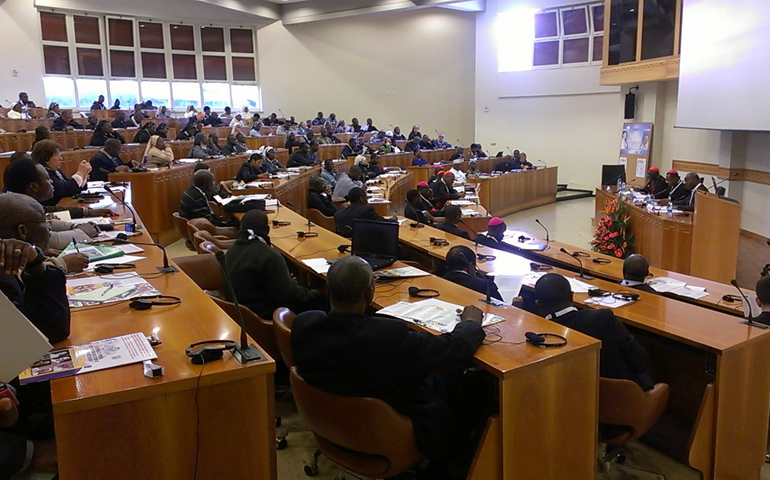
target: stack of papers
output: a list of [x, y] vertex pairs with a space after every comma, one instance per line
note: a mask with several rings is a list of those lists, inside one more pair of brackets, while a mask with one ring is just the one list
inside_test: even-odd
[[[378, 314], [391, 316], [406, 321], [443, 333], [451, 332], [460, 321], [459, 312], [463, 311], [461, 306], [435, 299], [429, 299], [413, 303], [405, 302], [399, 302], [377, 311]], [[501, 322], [504, 320], [501, 316], [486, 313], [482, 322], [483, 327]]]
[[463, 216], [480, 216], [481, 214], [474, 209], [461, 209], [461, 212]]
[[410, 266], [406, 266], [408, 267], [394, 268], [395, 269], [382, 270], [375, 272], [375, 276], [379, 277], [390, 278], [405, 278], [425, 276], [431, 275], [427, 272], [423, 271], [418, 268]]
[[124, 273], [117, 279], [115, 275], [109, 276], [101, 276], [71, 279], [67, 280], [66, 288], [69, 306], [73, 308], [122, 301], [141, 296], [153, 296], [162, 295], [151, 284], [135, 273]]
[[[565, 277], [569, 282], [573, 293], [588, 293], [588, 290], [594, 286], [586, 283], [579, 280], [575, 278], [569, 277]], [[535, 272], [525, 275], [523, 283], [527, 285], [534, 286], [538, 279], [548, 272]]]
[[465, 200], [451, 200], [449, 203], [460, 206], [466, 206], [475, 205], [475, 202], [473, 202], [467, 199], [463, 199]]
[[699, 299], [709, 295], [706, 291], [706, 287], [700, 287], [692, 285], [688, 285], [684, 282], [667, 277], [656, 277], [647, 282], [656, 292], [663, 293], [669, 293], [693, 299]]

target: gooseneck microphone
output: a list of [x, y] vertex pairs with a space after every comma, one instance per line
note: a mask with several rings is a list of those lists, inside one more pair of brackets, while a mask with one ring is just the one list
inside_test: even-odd
[[766, 325], [761, 323], [757, 323], [753, 321], [752, 308], [748, 298], [741, 289], [735, 279], [731, 279], [730, 282], [739, 292], [741, 296], [745, 302], [747, 321], [739, 322], [756, 328], [762, 329], [766, 329], [769, 327]]
[[227, 270], [226, 252], [220, 250], [215, 253], [216, 258], [219, 263], [221, 269], [225, 287], [226, 287], [233, 301], [238, 317], [240, 324], [240, 345], [233, 350], [233, 356], [242, 364], [265, 359], [260, 350], [253, 344], [248, 343], [245, 327], [245, 322], [236, 296], [233, 289]]
[[538, 224], [546, 231], [546, 243], [550, 243], [551, 239], [550, 241], [549, 232], [548, 230], [536, 217], [535, 222]]
[[104, 189], [124, 207], [124, 209], [128, 209], [132, 216], [131, 229], [132, 232], [135, 232], [137, 227], [136, 218], [136, 214], [132, 207], [125, 201], [125, 199], [119, 196], [105, 183], [103, 186]]
[[543, 161], [539, 159], [537, 161], [540, 163], [542, 163], [546, 169], [548, 167], [546, 163]]
[[474, 254], [478, 256], [478, 242], [479, 234], [469, 225], [461, 219], [460, 217], [459, 222], [466, 226], [474, 235], [474, 241], [473, 239], [475, 249]]
[[512, 157], [513, 155], [513, 153], [509, 146], [506, 146], [507, 151], [508, 150], [511, 155]]
[[128, 236], [123, 233], [119, 233], [113, 243], [113, 245], [124, 244], [129, 244], [147, 246], [154, 246], [160, 249], [163, 255], [163, 267], [157, 267], [158, 271], [164, 274], [174, 273], [178, 272], [176, 267], [169, 265], [167, 254], [165, 248], [158, 243], [152, 242], [136, 242], [128, 240]]
[[561, 252], [568, 255], [579, 262], [580, 274], [575, 278], [580, 278], [586, 280], [592, 280], [595, 278], [585, 274], [582, 260], [577, 256], [573, 253], [568, 252], [565, 248], [561, 248], [560, 251]]

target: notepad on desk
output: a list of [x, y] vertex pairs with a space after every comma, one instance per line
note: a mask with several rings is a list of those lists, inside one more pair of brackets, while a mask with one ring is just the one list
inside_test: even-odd
[[[428, 299], [413, 303], [407, 302], [399, 302], [379, 310], [375, 313], [390, 316], [440, 332], [445, 333], [451, 332], [460, 321], [460, 313], [464, 307], [435, 299]], [[492, 325], [504, 321], [503, 317], [486, 312], [482, 321], [482, 326]]]

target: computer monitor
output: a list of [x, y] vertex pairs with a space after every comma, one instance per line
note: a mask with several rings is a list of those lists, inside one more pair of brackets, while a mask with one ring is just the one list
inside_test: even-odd
[[351, 248], [353, 255], [364, 257], [381, 258], [394, 260], [398, 258], [398, 242], [399, 224], [396, 222], [364, 220], [354, 220], [353, 227], [352, 243]]
[[624, 184], [626, 181], [626, 165], [602, 165], [602, 171], [601, 184], [602, 186], [611, 185], [613, 186], [617, 184], [619, 178]]

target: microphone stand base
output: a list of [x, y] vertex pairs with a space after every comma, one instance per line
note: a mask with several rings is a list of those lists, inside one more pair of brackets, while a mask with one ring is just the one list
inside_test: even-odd
[[242, 364], [244, 364], [265, 359], [265, 357], [259, 349], [253, 344], [249, 344], [248, 347], [244, 348], [241, 346], [236, 347], [232, 352], [234, 357]]
[[164, 267], [160, 266], [162, 267], [157, 267], [157, 270], [162, 273], [165, 274], [177, 273], [178, 269], [177, 268], [173, 266]]
[[764, 330], [769, 328], [768, 325], [763, 324], [756, 321], [750, 321], [746, 320], [739, 323]]
[[483, 298], [479, 299], [481, 302], [489, 304], [489, 305], [502, 307], [507, 305], [506, 303], [495, 298], [489, 297], [491, 298]]
[[591, 276], [583, 274], [580, 274], [575, 277], [583, 280], [594, 280], [595, 278]]

